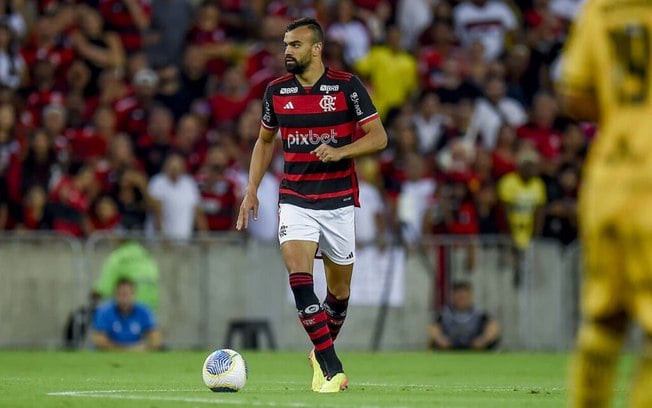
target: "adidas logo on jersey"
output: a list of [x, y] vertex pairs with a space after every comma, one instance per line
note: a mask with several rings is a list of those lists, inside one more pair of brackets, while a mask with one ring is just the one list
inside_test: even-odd
[[292, 102], [291, 101], [287, 103], [286, 103], [283, 108], [283, 109], [290, 110], [294, 109], [294, 106]]

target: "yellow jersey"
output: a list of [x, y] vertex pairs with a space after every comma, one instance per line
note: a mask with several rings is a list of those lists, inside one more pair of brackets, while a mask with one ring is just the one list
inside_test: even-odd
[[539, 177], [533, 177], [526, 182], [515, 172], [507, 174], [501, 178], [497, 186], [498, 195], [500, 200], [507, 204], [507, 220], [510, 226], [512, 237], [516, 246], [520, 249], [525, 249], [530, 242], [534, 232], [536, 209], [545, 204], [547, 199], [545, 184]]
[[595, 95], [600, 114], [599, 133], [592, 146], [585, 166], [580, 201], [579, 213], [582, 231], [589, 233], [607, 225], [616, 226], [624, 231], [642, 230], [652, 230], [652, 81], [651, 75], [652, 53], [652, 3], [648, 0], [586, 0], [572, 29], [562, 55], [558, 88], [567, 94], [578, 93]]

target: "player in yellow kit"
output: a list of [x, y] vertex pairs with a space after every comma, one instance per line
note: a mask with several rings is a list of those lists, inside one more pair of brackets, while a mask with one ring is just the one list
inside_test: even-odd
[[564, 108], [577, 119], [595, 120], [599, 125], [599, 132], [585, 165], [579, 206], [580, 230], [583, 239], [585, 273], [582, 297], [583, 322], [578, 335], [577, 350], [571, 373], [570, 395], [571, 407], [597, 408], [609, 406], [613, 392], [616, 364], [629, 320], [636, 320], [646, 333], [645, 343], [631, 389], [631, 407], [652, 407], [652, 77], [652, 3], [638, 0], [587, 0], [572, 30], [562, 57], [558, 88]]

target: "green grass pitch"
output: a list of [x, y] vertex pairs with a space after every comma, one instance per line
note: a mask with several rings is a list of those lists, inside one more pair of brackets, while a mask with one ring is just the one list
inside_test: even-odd
[[[201, 365], [209, 352], [168, 352], [139, 354], [84, 352], [0, 351], [0, 407], [66, 407], [198, 407], [207, 406], [319, 408], [434, 407], [504, 408], [515, 407], [565, 407], [568, 355], [559, 354], [493, 353], [489, 354], [437, 353], [418, 352], [404, 353], [386, 352], [380, 353], [340, 352], [351, 386], [344, 393], [320, 395], [310, 391], [311, 372], [305, 353], [291, 352], [255, 352], [241, 351], [250, 368], [249, 380], [243, 391], [236, 393], [213, 393], [204, 386], [201, 377]], [[624, 407], [626, 383], [633, 364], [632, 357], [626, 357], [621, 362], [616, 407]]]

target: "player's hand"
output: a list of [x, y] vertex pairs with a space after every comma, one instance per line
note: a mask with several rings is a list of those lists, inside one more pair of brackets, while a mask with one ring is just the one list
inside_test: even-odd
[[236, 224], [236, 230], [240, 231], [243, 228], [247, 229], [248, 225], [249, 215], [250, 211], [253, 211], [253, 219], [256, 220], [258, 219], [258, 213], [259, 201], [255, 193], [250, 193], [247, 191], [243, 200], [240, 207], [238, 217]]
[[321, 162], [335, 162], [340, 160], [344, 157], [340, 149], [332, 147], [326, 144], [321, 144], [310, 153], [317, 156]]

